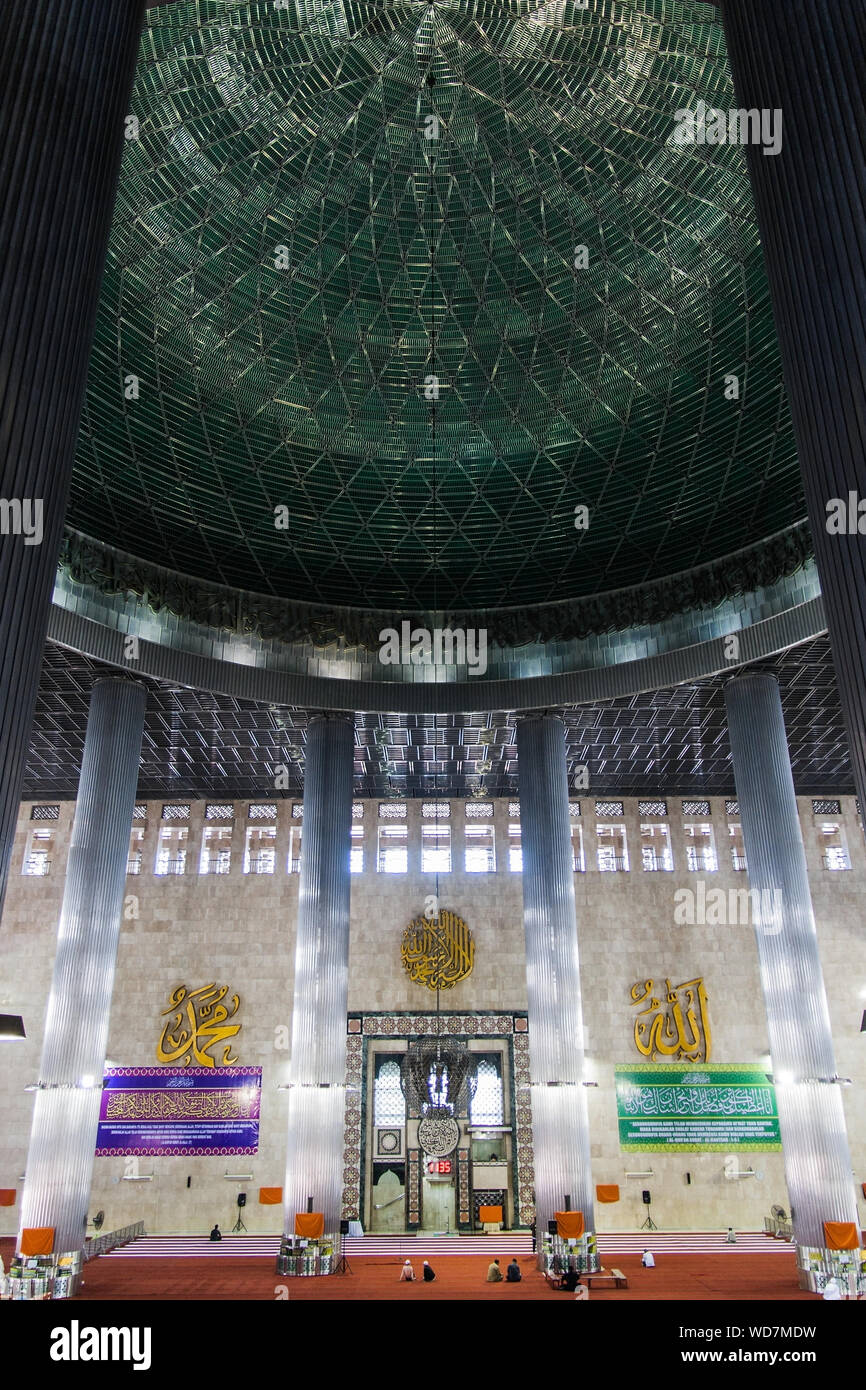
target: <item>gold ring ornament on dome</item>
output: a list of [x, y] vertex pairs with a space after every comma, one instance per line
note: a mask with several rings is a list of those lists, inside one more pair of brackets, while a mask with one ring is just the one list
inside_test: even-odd
[[415, 918], [403, 932], [401, 943], [401, 957], [404, 968], [411, 979], [433, 991], [452, 988], [471, 973], [474, 965], [475, 946], [470, 929], [456, 913], [442, 908], [436, 916]]

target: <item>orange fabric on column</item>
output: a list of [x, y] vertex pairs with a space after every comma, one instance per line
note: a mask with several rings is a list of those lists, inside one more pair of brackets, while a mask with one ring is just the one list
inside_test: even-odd
[[584, 1234], [584, 1219], [582, 1211], [571, 1211], [569, 1212], [556, 1212], [555, 1217], [557, 1225], [557, 1234], [564, 1239], [576, 1239]]
[[5, 1207], [14, 1205], [16, 1198], [16, 1189], [0, 1189], [0, 1206]]
[[20, 1255], [47, 1255], [53, 1253], [55, 1228], [24, 1228], [21, 1233], [20, 1250]]
[[324, 1233], [324, 1213], [296, 1213], [295, 1218], [295, 1234], [300, 1237], [310, 1239], [321, 1237]]
[[823, 1225], [826, 1248], [833, 1250], [841, 1250], [858, 1249], [860, 1245], [858, 1232], [855, 1223], [841, 1222], [824, 1222]]
[[479, 1209], [479, 1220], [482, 1224], [493, 1223], [502, 1223], [503, 1219], [502, 1205], [481, 1206]]
[[614, 1184], [596, 1185], [596, 1194], [597, 1200], [601, 1203], [611, 1203], [619, 1201], [620, 1197], [620, 1192], [619, 1185]]
[[282, 1203], [283, 1191], [282, 1187], [260, 1187], [259, 1192], [259, 1203], [263, 1205], [269, 1205], [278, 1204]]

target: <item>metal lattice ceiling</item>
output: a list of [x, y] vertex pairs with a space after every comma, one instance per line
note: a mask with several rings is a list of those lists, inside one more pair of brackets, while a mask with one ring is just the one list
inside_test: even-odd
[[[269, 707], [150, 682], [138, 795], [249, 798], [302, 795], [303, 757], [310, 711]], [[589, 767], [589, 795], [732, 794], [733, 786], [722, 682], [710, 680], [620, 700], [565, 710], [568, 765], [573, 777], [579, 764]], [[354, 792], [357, 796], [508, 795], [517, 791], [516, 729], [513, 714], [442, 716], [373, 715], [357, 713]], [[819, 638], [761, 665], [779, 677], [796, 790], [802, 794], [854, 794], [846, 741], [827, 639]], [[27, 762], [24, 798], [75, 797], [91, 687], [95, 677], [113, 669], [49, 643], [47, 647]], [[276, 767], [288, 767], [291, 784], [279, 794], [273, 791]]]
[[[83, 532], [179, 571], [282, 596], [376, 606], [495, 606], [573, 597], [673, 573], [763, 539], [805, 515], [744, 151], [737, 146], [673, 145], [674, 113], [701, 99], [725, 109], [734, 103], [718, 10], [696, 0], [594, 0], [586, 11], [569, 0], [382, 0], [188, 1], [149, 11], [131, 107], [139, 137], [127, 141], [99, 312], [69, 518]], [[433, 430], [422, 383], [432, 372], [442, 381]], [[741, 399], [725, 399], [725, 376], [739, 376]], [[574, 508], [589, 507], [589, 530], [575, 530]], [[275, 529], [274, 508], [288, 506], [288, 530]], [[426, 117], [439, 118], [438, 139], [425, 139]], [[577, 246], [587, 246], [588, 267], [574, 268]]]

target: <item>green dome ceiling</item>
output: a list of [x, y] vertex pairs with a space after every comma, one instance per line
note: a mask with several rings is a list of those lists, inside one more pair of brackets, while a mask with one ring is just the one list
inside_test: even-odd
[[[734, 104], [717, 10], [689, 0], [591, 0], [587, 11], [565, 0], [442, 0], [438, 3], [198, 0], [149, 11], [131, 107], [140, 136], [127, 142], [98, 319], [68, 521], [86, 534], [183, 573], [290, 598], [370, 606], [502, 606], [572, 598], [670, 575], [759, 541], [803, 519], [804, 505], [744, 155], [738, 147], [674, 146], [674, 112], [701, 99], [724, 109]], [[426, 376], [442, 382], [434, 411], [423, 394]], [[725, 376], [739, 376], [740, 400], [725, 399]], [[589, 507], [589, 530], [575, 530], [575, 506]], [[424, 138], [427, 116], [439, 118], [439, 139]], [[288, 507], [288, 530], [274, 527], [278, 506]], [[587, 247], [588, 267], [575, 269], [575, 247]], [[127, 399], [123, 383], [138, 377], [138, 398]]]

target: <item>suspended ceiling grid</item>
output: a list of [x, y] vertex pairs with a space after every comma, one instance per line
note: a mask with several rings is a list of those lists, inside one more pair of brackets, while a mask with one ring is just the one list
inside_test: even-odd
[[[267, 798], [302, 795], [305, 736], [312, 711], [274, 708], [150, 682], [139, 786], [141, 797]], [[721, 682], [713, 680], [560, 712], [566, 723], [569, 772], [574, 779], [581, 764], [589, 767], [589, 794], [729, 794], [734, 791]], [[503, 796], [517, 792], [516, 728], [513, 713], [434, 717], [358, 713], [356, 717], [355, 796]], [[799, 793], [853, 794], [854, 788], [827, 638], [819, 638], [762, 664], [780, 679], [795, 785]], [[92, 680], [113, 670], [53, 644], [47, 645], [25, 773], [24, 799], [73, 798], [76, 792]], [[275, 768], [289, 768], [289, 787], [274, 793]]]

